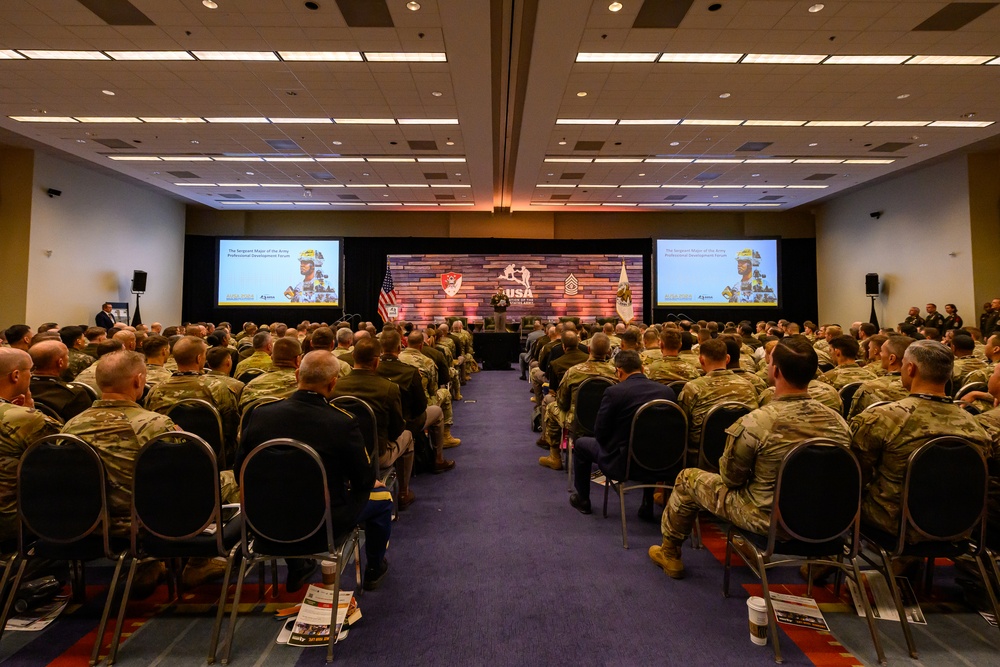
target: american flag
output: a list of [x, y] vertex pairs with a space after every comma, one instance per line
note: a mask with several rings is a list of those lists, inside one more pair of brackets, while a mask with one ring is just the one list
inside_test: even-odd
[[396, 304], [396, 293], [388, 260], [387, 259], [385, 275], [378, 298], [378, 313], [384, 323], [389, 321], [387, 310], [387, 306]]

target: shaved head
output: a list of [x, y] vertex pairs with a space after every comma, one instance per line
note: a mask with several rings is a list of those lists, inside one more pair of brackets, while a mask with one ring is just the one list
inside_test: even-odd
[[46, 340], [32, 346], [29, 351], [30, 357], [33, 362], [36, 373], [43, 373], [58, 370], [58, 363], [60, 359], [68, 358], [68, 347], [59, 340]]

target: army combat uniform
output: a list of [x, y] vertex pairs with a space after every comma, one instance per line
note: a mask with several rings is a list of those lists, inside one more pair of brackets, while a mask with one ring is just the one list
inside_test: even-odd
[[231, 455], [235, 454], [236, 432], [239, 416], [235, 399], [224, 381], [217, 376], [207, 374], [203, 371], [177, 371], [171, 377], [157, 385], [150, 391], [146, 401], [146, 408], [156, 412], [162, 412], [166, 408], [185, 399], [202, 399], [214, 406], [218, 411], [222, 421], [227, 453], [227, 460], [232, 460]]
[[253, 354], [239, 362], [234, 373], [234, 377], [239, 377], [248, 370], [253, 369], [259, 369], [266, 372], [271, 371], [274, 367], [271, 356], [266, 352], [257, 349]]
[[722, 369], [713, 371], [702, 377], [691, 380], [685, 385], [678, 398], [678, 403], [688, 417], [689, 449], [698, 450], [702, 427], [706, 414], [716, 405], [731, 401], [741, 403], [752, 409], [756, 409], [759, 403], [756, 388], [748, 381], [738, 376], [730, 370]]
[[239, 410], [241, 414], [251, 402], [260, 398], [269, 397], [286, 398], [297, 390], [297, 380], [295, 376], [295, 368], [275, 368], [273, 370], [255, 378], [245, 385], [239, 403]]
[[17, 470], [22, 455], [29, 445], [41, 437], [58, 433], [60, 424], [36, 410], [12, 404], [0, 398], [0, 542], [16, 539], [18, 534], [18, 525], [16, 505], [17, 497]]
[[571, 367], [564, 375], [559, 386], [556, 399], [546, 407], [544, 416], [543, 437], [548, 443], [550, 448], [559, 447], [561, 443], [562, 429], [571, 425], [574, 417], [573, 410], [580, 384], [589, 377], [596, 376], [615, 378], [616, 373], [612, 362], [589, 360]]
[[167, 370], [165, 367], [147, 363], [146, 368], [147, 372], [146, 377], [146, 383], [148, 384], [157, 385], [169, 379], [172, 375], [171, 371]]
[[856, 382], [866, 382], [876, 378], [875, 374], [865, 368], [852, 363], [852, 365], [838, 366], [822, 374], [818, 379], [833, 386], [838, 391], [848, 384]]
[[451, 395], [447, 388], [438, 386], [437, 367], [433, 360], [414, 348], [407, 347], [401, 351], [398, 357], [399, 361], [414, 367], [418, 369], [428, 405], [435, 405], [441, 407], [443, 415], [444, 424], [448, 426], [453, 425], [453, 413]]
[[678, 356], [664, 356], [650, 363], [646, 374], [649, 379], [656, 381], [688, 381], [700, 377], [702, 373], [700, 367], [693, 366], [687, 361]]
[[74, 348], [69, 348], [69, 363], [67, 368], [61, 376], [64, 381], [72, 381], [82, 371], [94, 363], [94, 357]]
[[847, 424], [839, 414], [803, 393], [777, 397], [767, 405], [744, 416], [727, 429], [727, 443], [720, 461], [720, 473], [716, 474], [694, 468], [682, 470], [678, 475], [661, 520], [662, 537], [679, 546], [690, 534], [698, 509], [704, 509], [744, 529], [761, 534], [767, 533], [779, 465], [786, 453], [795, 445], [813, 437], [829, 438], [846, 447], [851, 443]]
[[[812, 379], [807, 388], [810, 397], [837, 412], [842, 414], [843, 404], [839, 394], [831, 385]], [[774, 397], [775, 391], [774, 387], [768, 387], [759, 395], [759, 405], [762, 407], [772, 401]]]
[[902, 385], [900, 371], [894, 371], [873, 380], [867, 381], [855, 392], [848, 416], [850, 420], [874, 403], [882, 401], [898, 401], [909, 395], [909, 391]]
[[952, 378], [955, 390], [959, 389], [961, 385], [967, 381], [965, 379], [968, 375], [988, 369], [988, 364], [983, 360], [972, 355], [964, 357], [955, 357]]

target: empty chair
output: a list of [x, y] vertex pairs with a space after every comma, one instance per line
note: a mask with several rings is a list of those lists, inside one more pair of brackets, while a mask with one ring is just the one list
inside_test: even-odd
[[667, 383], [667, 385], [674, 391], [676, 396], [679, 397], [684, 388], [687, 383], [687, 380], [675, 380]]

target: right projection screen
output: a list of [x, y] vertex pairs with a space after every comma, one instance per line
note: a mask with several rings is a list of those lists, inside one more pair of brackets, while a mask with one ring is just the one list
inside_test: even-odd
[[775, 307], [779, 305], [778, 243], [776, 239], [656, 239], [655, 244], [655, 306], [660, 307], [699, 306], [750, 306]]

